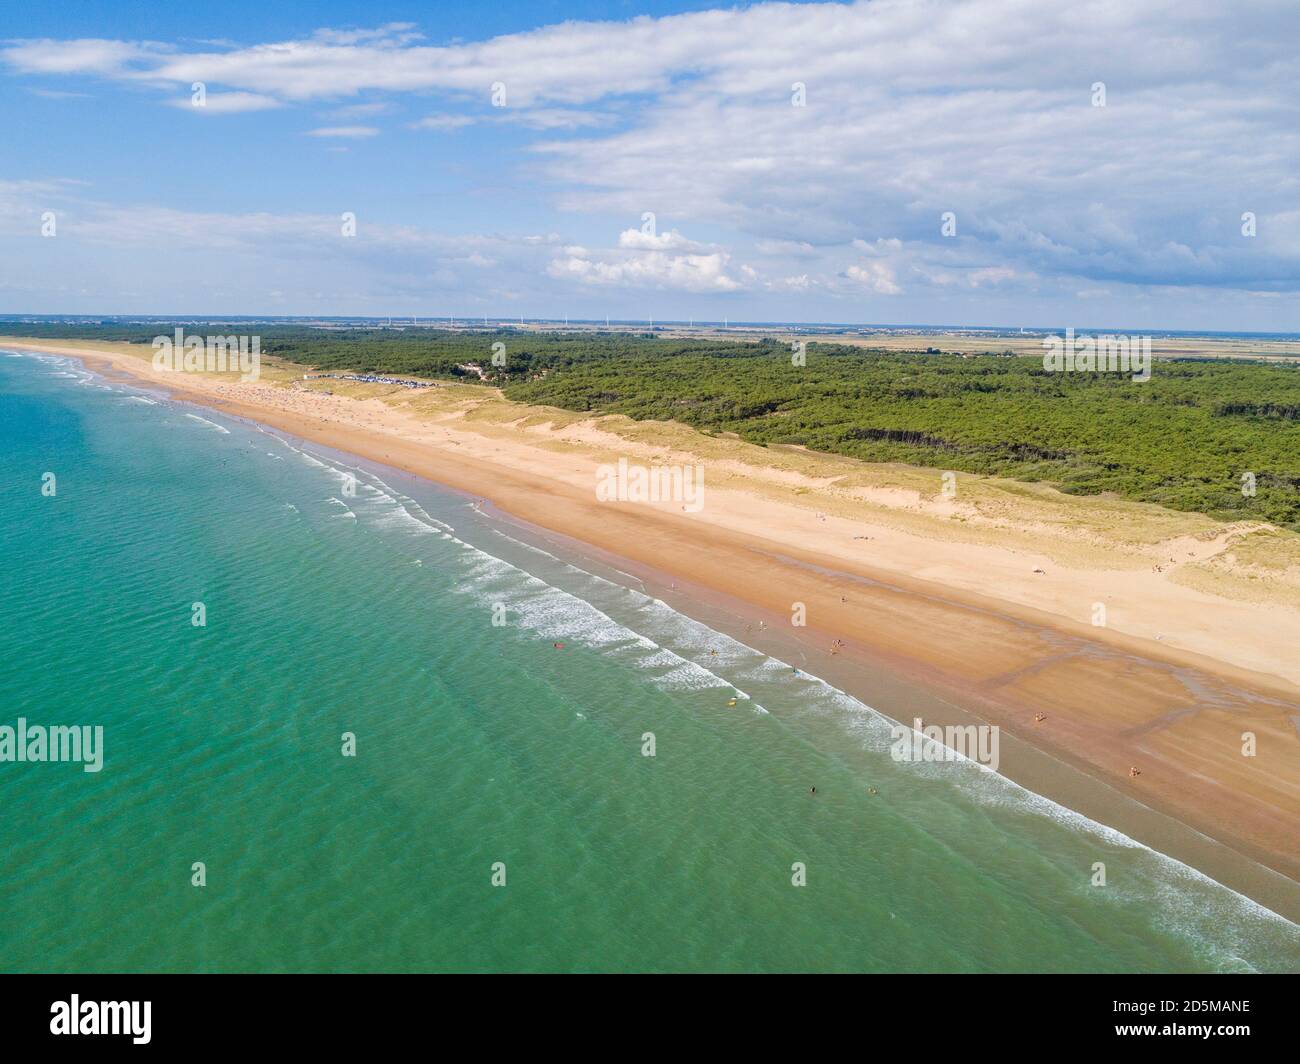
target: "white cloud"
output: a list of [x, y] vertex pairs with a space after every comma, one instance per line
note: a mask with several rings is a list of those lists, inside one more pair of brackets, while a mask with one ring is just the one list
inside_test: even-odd
[[0, 53], [0, 57], [20, 72], [42, 74], [86, 74], [126, 77], [132, 64], [142, 60], [156, 63], [168, 50], [167, 45], [145, 42], [131, 42], [97, 39], [56, 40], [42, 39], [14, 41]]
[[795, 292], [807, 291], [816, 283], [806, 274], [788, 276], [774, 282], [769, 283], [768, 288], [780, 288]]
[[413, 23], [392, 22], [375, 28], [341, 30], [325, 28], [316, 30], [312, 36], [313, 40], [338, 45], [350, 45], [374, 42], [397, 44], [410, 42], [422, 39], [423, 35], [417, 32]]
[[380, 131], [377, 127], [355, 125], [353, 126], [344, 126], [322, 127], [307, 131], [306, 135], [315, 137], [332, 138], [366, 138], [378, 135]]
[[601, 112], [559, 108], [529, 108], [512, 110], [506, 109], [496, 117], [499, 121], [516, 123], [537, 130], [596, 128], [609, 125], [614, 117]]
[[678, 250], [701, 251], [708, 250], [705, 246], [685, 238], [675, 229], [660, 233], [647, 232], [637, 228], [631, 228], [620, 232], [618, 239], [619, 248], [654, 250]]
[[236, 91], [220, 93], [205, 93], [202, 106], [194, 103], [192, 96], [167, 100], [169, 105], [203, 114], [233, 114], [274, 109], [283, 106], [279, 100], [260, 94]]
[[761, 254], [788, 259], [792, 258], [799, 259], [816, 257], [817, 249], [811, 244], [804, 241], [771, 239], [763, 238], [755, 241], [755, 249]]
[[1001, 284], [1015, 280], [1019, 276], [1015, 270], [1008, 267], [988, 267], [970, 271], [968, 275], [968, 282], [971, 286], [976, 287]]
[[74, 92], [36, 88], [29, 88], [27, 91], [32, 94], [43, 98], [60, 100], [67, 99], [89, 98], [91, 94], [80, 92]]
[[[412, 123], [417, 129], [450, 130], [482, 123], [535, 141], [534, 187], [555, 188], [555, 204], [580, 216], [639, 215], [648, 208], [711, 235], [779, 281], [755, 281], [716, 247], [632, 236], [612, 249], [562, 257], [539, 266], [551, 276], [590, 285], [661, 285], [687, 291], [755, 290], [887, 295], [934, 293], [987, 299], [1011, 290], [1135, 294], [1167, 289], [1295, 293], [1300, 287], [1300, 221], [1294, 208], [1300, 141], [1293, 70], [1300, 25], [1282, 0], [1110, 3], [1103, 0], [873, 0], [848, 4], [763, 4], [622, 21], [569, 22], [483, 40], [432, 46], [410, 24], [318, 32], [306, 37], [246, 45], [97, 40], [7, 42], [0, 60], [26, 77], [102, 79], [186, 99], [194, 80], [246, 110], [307, 101], [336, 102], [348, 118], [374, 113], [397, 93], [432, 97], [439, 112]], [[372, 136], [376, 127], [342, 125], [311, 131], [314, 136]], [[1258, 237], [1242, 238], [1239, 216], [1248, 209], [1259, 217]], [[491, 85], [507, 86], [509, 107], [489, 108]], [[1107, 82], [1107, 107], [1091, 106], [1091, 84]], [[940, 214], [957, 214], [957, 237], [940, 234]], [[790, 84], [807, 85], [807, 107], [791, 106]]]
[[871, 255], [887, 255], [895, 253], [903, 249], [902, 241], [896, 238], [879, 238], [872, 243], [859, 238], [852, 241], [852, 246], [860, 252]]
[[[646, 233], [639, 229], [629, 229], [619, 233], [618, 248], [595, 252], [578, 245], [565, 246], [561, 254], [550, 262], [547, 271], [551, 277], [584, 285], [635, 288], [651, 288], [694, 293], [719, 293], [739, 291], [743, 285], [726, 271], [731, 257], [727, 252], [707, 247], [687, 239], [675, 230], [657, 234]], [[741, 272], [748, 280], [757, 277], [752, 269], [741, 266]]]
[[688, 292], [732, 292], [742, 286], [725, 272], [730, 257], [724, 253], [680, 255], [676, 256], [655, 252], [640, 258], [621, 261], [608, 261], [574, 256], [553, 260], [547, 269], [550, 276], [560, 279], [575, 280], [584, 284], [626, 287], [650, 287]]
[[453, 131], [474, 124], [475, 119], [469, 116], [449, 114], [431, 115], [411, 123], [411, 129], [427, 129], [439, 131]]
[[605, 113], [553, 108], [502, 108], [489, 114], [479, 115], [442, 113], [431, 115], [410, 124], [410, 128], [444, 131], [454, 130], [477, 124], [515, 125], [542, 131], [594, 128], [608, 125], [612, 119]]
[[898, 285], [892, 268], [886, 263], [875, 261], [860, 265], [851, 265], [845, 272], [848, 278], [877, 294], [888, 295], [897, 295], [902, 293], [902, 288]]
[[[594, 250], [575, 244], [565, 245], [547, 267], [547, 274], [552, 278], [585, 286], [655, 289], [686, 293], [727, 293], [741, 290], [745, 285], [728, 271], [731, 255], [724, 250], [688, 239], [676, 229], [656, 233], [630, 228], [619, 233], [616, 248]], [[741, 266], [739, 271], [746, 281], [757, 280], [757, 275], [750, 267]]]

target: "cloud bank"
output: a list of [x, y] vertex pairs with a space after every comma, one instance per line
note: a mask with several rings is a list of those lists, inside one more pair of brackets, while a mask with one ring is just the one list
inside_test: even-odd
[[[67, 91], [114, 84], [185, 104], [196, 81], [230, 122], [253, 120], [259, 111], [328, 106], [337, 114], [366, 115], [366, 125], [304, 123], [312, 137], [366, 140], [392, 136], [456, 137], [485, 126], [518, 136], [552, 195], [557, 230], [585, 217], [634, 219], [653, 211], [691, 234], [611, 230], [603, 250], [560, 244], [546, 258], [498, 259], [535, 272], [523, 280], [581, 289], [648, 289], [721, 295], [809, 293], [878, 311], [899, 298], [993, 293], [1074, 300], [1118, 291], [1134, 301], [1165, 290], [1287, 296], [1300, 291], [1300, 97], [1293, 72], [1300, 25], [1289, 3], [1264, 0], [1226, 6], [1201, 0], [1069, 3], [1028, 0], [876, 0], [852, 4], [775, 4], [615, 22], [571, 22], [479, 41], [432, 44], [408, 23], [363, 30], [322, 30], [302, 39], [197, 50], [178, 42], [44, 39], [9, 42], [0, 52], [6, 68], [38, 85], [55, 78]], [[406, 99], [424, 114], [383, 125], [386, 102]]]

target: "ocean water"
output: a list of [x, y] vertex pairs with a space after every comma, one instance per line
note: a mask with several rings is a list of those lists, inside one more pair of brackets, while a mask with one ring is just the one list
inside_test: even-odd
[[[104, 765], [96, 774], [70, 763], [0, 763], [0, 971], [1271, 971], [1300, 969], [1300, 929], [1200, 874], [970, 763], [898, 764], [889, 757], [890, 721], [859, 701], [684, 616], [594, 567], [563, 559], [475, 509], [470, 499], [258, 428], [94, 377], [70, 359], [0, 353], [0, 723], [103, 726]], [[44, 473], [56, 474], [57, 495], [41, 494]], [[1092, 886], [1094, 863], [1106, 864], [1106, 886]], [[342, 756], [343, 733], [355, 735], [356, 756]], [[204, 863], [207, 885], [192, 885], [194, 862]], [[192, 624], [194, 603], [205, 606], [206, 625]]]

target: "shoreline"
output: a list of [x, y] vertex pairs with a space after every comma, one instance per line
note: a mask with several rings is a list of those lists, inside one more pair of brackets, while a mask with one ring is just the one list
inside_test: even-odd
[[[1134, 781], [1120, 774], [1133, 757], [1152, 763], [1139, 720], [1124, 720], [1107, 735], [1099, 725], [1122, 710], [1177, 716], [1180, 691], [1211, 691], [1210, 704], [1225, 707], [1212, 722], [1215, 743], [1234, 741], [1243, 709], [1256, 729], [1300, 705], [1290, 682], [1170, 647], [1132, 648], [1132, 641], [996, 599], [856, 565], [847, 567], [840, 558], [745, 534], [695, 526], [688, 519], [636, 504], [604, 503], [558, 479], [539, 483], [535, 473], [447, 446], [439, 449], [373, 428], [300, 414], [151, 374], [141, 357], [52, 344], [4, 341], [3, 346], [76, 357], [92, 368], [188, 402], [246, 419], [488, 501], [514, 521], [661, 591], [657, 597], [708, 624], [695, 610], [736, 618], [763, 618], [814, 661], [808, 670], [893, 718], [911, 723], [903, 704], [920, 694], [929, 723], [989, 722], [1003, 729], [1004, 753], [1000, 774], [1049, 799], [1117, 830], [1289, 918], [1300, 922], [1300, 854], [1296, 854], [1297, 816], [1285, 800], [1296, 780], [1260, 781], [1222, 756], [1209, 765], [1196, 761], [1208, 732], [1181, 736], [1173, 751], [1193, 763], [1184, 771], [1170, 752]], [[797, 631], [788, 625], [791, 600], [807, 602], [809, 625]], [[824, 649], [839, 632], [849, 637], [843, 653], [831, 656]], [[1045, 708], [1050, 729], [1035, 727], [1032, 715]], [[1267, 735], [1287, 737], [1279, 719]], [[1210, 796], [1194, 784], [1209, 779]], [[1253, 792], [1241, 780], [1265, 786]]]
[[[1223, 887], [1247, 905], [1257, 906], [1300, 927], [1300, 884], [1249, 855], [1119, 791], [1072, 763], [1007, 733], [1002, 735], [1001, 763], [995, 773], [1016, 787], [1091, 825], [1090, 830], [1116, 830], [1143, 848]], [[475, 510], [478, 523], [473, 534], [458, 526], [456, 531], [472, 545], [492, 552], [478, 541], [486, 529], [503, 534], [581, 570], [655, 598], [679, 614], [772, 659], [785, 663], [817, 653], [821, 632], [781, 629], [774, 614], [766, 617], [770, 627], [761, 633], [748, 627], [759, 617], [744, 600], [695, 584], [671, 572], [632, 561], [587, 542], [531, 524], [488, 503]], [[861, 647], [840, 663], [832, 659], [805, 673], [863, 704], [868, 710], [910, 727], [913, 713], [920, 713], [927, 724], [950, 725], [982, 724], [986, 721], [914, 678], [889, 673]], [[254, 419], [206, 407], [236, 422], [280, 435], [345, 466], [364, 470], [411, 493], [412, 481], [475, 502], [479, 495], [327, 444], [304, 439]], [[845, 740], [838, 730], [826, 733], [837, 745]]]
[[[1003, 732], [998, 774], [1027, 791], [1102, 826], [1119, 831], [1141, 845], [1182, 864], [1300, 926], [1300, 884], [1252, 854], [1248, 854], [1118, 790], [1071, 759], [1031, 744], [1012, 732]], [[579, 540], [533, 526], [502, 511], [498, 518], [528, 541], [539, 541], [558, 557], [580, 567], [609, 569], [608, 578], [654, 596], [676, 611], [777, 660], [790, 661], [797, 654], [815, 654], [823, 644], [817, 631], [799, 633], [770, 626], [776, 617], [769, 614], [767, 632], [747, 631], [745, 626], [757, 616], [744, 600], [710, 591], [672, 573], [636, 563]], [[910, 728], [914, 714], [922, 716], [926, 724], [949, 725], [986, 724], [986, 720], [913, 676], [899, 676], [861, 649], [844, 651], [844, 662], [826, 661], [808, 672], [872, 709]]]

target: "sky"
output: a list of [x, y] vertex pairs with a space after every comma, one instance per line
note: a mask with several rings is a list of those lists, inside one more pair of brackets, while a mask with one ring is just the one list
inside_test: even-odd
[[859, 3], [496, 2], [492, 4], [229, 2], [202, 5], [86, 0], [74, 5], [4, 5], [0, 21], [0, 313], [354, 315], [768, 321], [1300, 331], [1300, 24], [1293, 1], [872, 0]]

